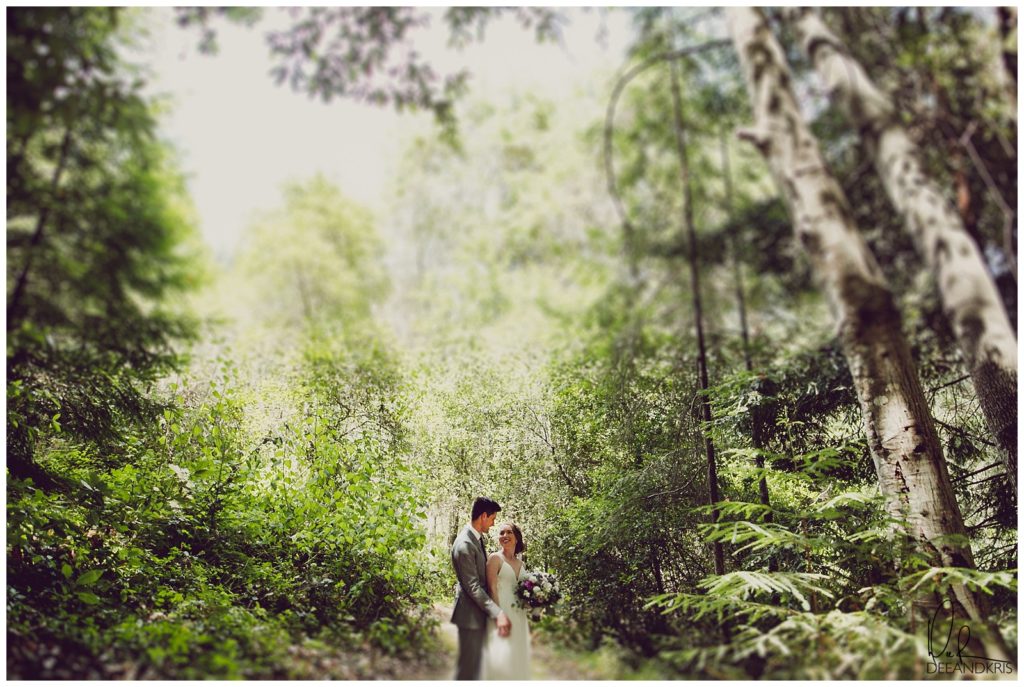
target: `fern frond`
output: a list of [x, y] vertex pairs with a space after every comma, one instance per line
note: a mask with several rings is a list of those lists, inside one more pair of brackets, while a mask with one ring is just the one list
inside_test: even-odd
[[755, 523], [747, 521], [735, 521], [705, 524], [698, 526], [698, 530], [705, 539], [712, 542], [717, 541], [734, 545], [742, 545], [734, 552], [739, 553], [748, 549], [756, 551], [768, 548], [788, 548], [800, 550], [812, 550], [822, 542], [791, 531], [775, 523]]
[[751, 447], [741, 447], [739, 448], [727, 448], [720, 451], [721, 455], [731, 457], [739, 458], [753, 462], [759, 457], [766, 459], [767, 461], [780, 460], [786, 457], [784, 454], [770, 452], [764, 449], [760, 449]]
[[708, 665], [720, 668], [734, 666], [754, 655], [766, 660], [772, 675], [777, 678], [787, 677], [806, 680], [923, 678], [922, 668], [928, 661], [926, 638], [909, 634], [871, 613], [833, 610], [823, 614], [795, 612], [767, 631], [762, 628], [747, 626], [735, 633], [730, 644], [686, 650], [672, 654], [673, 658], [687, 661], [690, 667], [701, 671]]
[[852, 512], [862, 512], [881, 507], [881, 497], [877, 490], [869, 491], [853, 491], [841, 493], [825, 502], [820, 504], [815, 504], [810, 514], [817, 519], [837, 519], [846, 517]]
[[696, 621], [708, 616], [723, 618], [728, 617], [734, 621], [738, 620], [747, 623], [755, 623], [765, 617], [785, 618], [796, 612], [788, 607], [767, 603], [761, 603], [733, 597], [706, 594], [669, 593], [649, 597], [644, 606], [645, 610], [660, 608], [662, 614], [681, 613]]
[[774, 511], [770, 506], [757, 503], [738, 501], [720, 501], [715, 504], [706, 505], [695, 507], [692, 511], [705, 515], [710, 515], [716, 508], [719, 512], [721, 517], [732, 517], [763, 522], [768, 515]]
[[833, 593], [819, 584], [829, 579], [826, 575], [811, 573], [787, 572], [776, 572], [770, 573], [750, 571], [736, 571], [719, 576], [712, 576], [700, 581], [699, 586], [707, 590], [708, 595], [747, 599], [761, 595], [770, 597], [775, 594], [796, 600], [805, 611], [811, 607], [806, 595], [819, 594], [830, 599], [834, 598]]
[[890, 526], [885, 525], [870, 528], [852, 534], [847, 537], [850, 542], [877, 542], [882, 541], [887, 542], [892, 540], [896, 533]]
[[1016, 593], [1017, 589], [1017, 570], [995, 571], [981, 571], [967, 568], [947, 567], [935, 567], [900, 578], [900, 587], [907, 588], [910, 594], [922, 588], [927, 591], [945, 592], [951, 586], [962, 585], [973, 591], [981, 591], [991, 596], [994, 587], [1000, 587]]

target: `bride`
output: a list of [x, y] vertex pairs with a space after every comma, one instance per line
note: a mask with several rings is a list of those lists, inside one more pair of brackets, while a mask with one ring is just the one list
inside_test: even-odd
[[500, 636], [493, 621], [488, 622], [482, 669], [483, 678], [489, 680], [525, 680], [530, 678], [530, 641], [527, 612], [518, 606], [515, 592], [519, 581], [525, 573], [524, 564], [518, 555], [526, 549], [519, 526], [507, 522], [499, 528], [498, 539], [502, 551], [490, 555], [486, 567], [487, 581], [492, 599], [504, 611], [511, 621], [511, 630], [508, 636]]

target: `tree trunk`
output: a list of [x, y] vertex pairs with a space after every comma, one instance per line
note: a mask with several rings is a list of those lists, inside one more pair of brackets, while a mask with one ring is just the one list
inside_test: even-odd
[[[705, 426], [701, 431], [705, 442], [707, 466], [709, 502], [712, 507], [711, 522], [719, 522], [719, 513], [717, 506], [719, 499], [715, 446], [707, 431], [712, 419], [710, 401], [707, 391], [709, 384], [703, 326], [702, 303], [700, 293], [699, 263], [693, 217], [692, 198], [680, 96], [676, 63], [672, 60], [670, 64], [671, 86], [674, 109], [676, 146], [679, 158], [681, 183], [684, 196], [684, 229], [688, 236], [691, 284], [698, 349], [698, 371], [700, 390], [703, 397], [701, 403], [702, 418]], [[717, 540], [713, 545], [715, 573], [722, 576], [725, 572], [723, 546]]]
[[[699, 260], [693, 216], [693, 202], [680, 91], [678, 80], [678, 69], [675, 61], [669, 61], [675, 128], [675, 137], [680, 166], [680, 177], [684, 200], [684, 229], [688, 237], [691, 285], [698, 350], [698, 371], [700, 390], [702, 394], [701, 409], [703, 424], [700, 431], [704, 438], [707, 464], [708, 494], [709, 502], [712, 507], [711, 521], [717, 523], [721, 514], [716, 506], [720, 499], [717, 476], [717, 461], [714, 443], [709, 433], [712, 419], [711, 402], [708, 393], [709, 381], [703, 325], [703, 311], [700, 290]], [[714, 541], [713, 546], [713, 556], [716, 575], [725, 575], [724, 548], [720, 541]], [[719, 627], [725, 644], [730, 643], [732, 632], [730, 624], [727, 620]]]
[[[857, 231], [844, 193], [826, 168], [817, 143], [802, 118], [791, 86], [791, 76], [783, 54], [759, 9], [728, 8], [728, 23], [753, 102], [754, 128], [739, 134], [754, 143], [765, 157], [781, 189], [793, 220], [796, 234], [809, 256], [817, 279], [822, 283], [838, 324], [839, 336], [861, 407], [863, 425], [881, 489], [891, 516], [905, 527], [921, 554], [938, 566], [975, 567], [958, 503], [954, 497], [942, 452], [893, 299], [874, 257]], [[988, 620], [974, 595], [963, 587], [955, 588], [955, 598], [972, 619]], [[999, 637], [988, 656], [1009, 660], [1005, 645]]]
[[72, 128], [68, 126], [63, 136], [58, 160], [53, 172], [49, 189], [50, 193], [39, 212], [36, 225], [27, 247], [22, 269], [16, 281], [7, 305], [7, 331], [11, 332], [20, 325], [24, 315], [23, 299], [36, 250], [42, 241], [47, 224], [51, 208], [59, 203], [57, 195], [62, 176], [65, 170], [72, 143]]
[[[738, 310], [744, 360], [746, 372], [753, 372], [754, 367], [750, 347], [745, 293], [743, 283], [743, 276], [736, 237], [734, 235], [729, 237], [730, 248]], [[761, 505], [770, 506], [769, 492], [764, 472], [763, 441], [764, 413], [760, 406], [756, 406], [751, 415], [752, 430], [751, 434], [752, 446], [755, 450], [755, 464], [759, 471], [759, 497]], [[724, 128], [721, 139], [721, 148], [723, 175], [725, 186], [725, 202], [727, 216], [731, 221], [733, 214], [731, 173]], [[767, 522], [772, 522], [772, 515], [769, 511], [765, 518]], [[774, 557], [770, 562], [770, 570], [773, 570]]]
[[977, 245], [970, 238], [961, 219], [923, 169], [916, 147], [901, 124], [890, 101], [874, 86], [861, 66], [848, 55], [817, 14], [809, 10], [794, 11], [797, 34], [834, 99], [842, 105], [860, 133], [889, 196], [929, 268], [934, 272], [946, 316], [953, 327], [990, 430], [1004, 452], [1007, 474], [1016, 493], [1017, 453], [1017, 341], [1008, 317]]

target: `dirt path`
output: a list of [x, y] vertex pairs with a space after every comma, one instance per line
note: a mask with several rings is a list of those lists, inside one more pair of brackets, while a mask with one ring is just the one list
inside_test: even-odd
[[[554, 650], [539, 639], [538, 635], [533, 635], [531, 647], [531, 680], [592, 680], [600, 678], [583, 667], [569, 656]], [[434, 613], [440, 623], [438, 630], [438, 637], [441, 648], [440, 655], [435, 664], [424, 670], [422, 674], [410, 677], [427, 680], [450, 680], [453, 676], [458, 641], [457, 628], [449, 621], [451, 614], [451, 608], [439, 604], [434, 606]]]

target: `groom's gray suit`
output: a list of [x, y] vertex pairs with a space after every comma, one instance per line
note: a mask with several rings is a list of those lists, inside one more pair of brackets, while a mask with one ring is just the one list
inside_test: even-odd
[[458, 579], [456, 599], [451, 621], [459, 628], [459, 653], [455, 679], [479, 679], [484, 637], [488, 618], [498, 619], [501, 610], [488, 595], [486, 579], [486, 556], [483, 544], [471, 526], [465, 527], [454, 542], [451, 554], [453, 566]]

